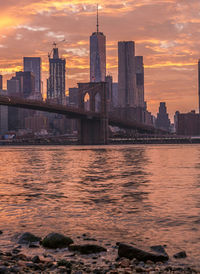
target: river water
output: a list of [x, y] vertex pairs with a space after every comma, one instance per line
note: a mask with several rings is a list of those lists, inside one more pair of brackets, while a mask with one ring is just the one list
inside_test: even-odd
[[0, 249], [10, 245], [9, 239], [16, 233], [29, 231], [37, 235], [44, 236], [49, 232], [60, 232], [75, 237], [87, 232], [93, 237], [114, 242], [118, 241], [135, 244], [139, 247], [161, 244], [166, 246], [167, 251], [170, 256], [179, 251], [185, 250], [188, 256], [184, 261], [191, 264], [200, 265], [200, 145], [124, 145], [122, 146], [94, 146], [90, 147], [74, 146], [34, 146], [12, 147], [0, 147], [0, 228], [4, 233], [0, 236], [1, 242]]

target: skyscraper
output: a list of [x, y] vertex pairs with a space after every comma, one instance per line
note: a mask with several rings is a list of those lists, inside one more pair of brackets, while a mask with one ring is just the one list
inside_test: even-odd
[[59, 55], [58, 48], [54, 47], [53, 50], [53, 57], [52, 59], [50, 55], [49, 58], [49, 77], [47, 80], [47, 99], [55, 101], [57, 103], [61, 104], [65, 104], [65, 66], [66, 62], [65, 59], [63, 59], [59, 58]]
[[41, 58], [39, 57], [24, 57], [23, 61], [24, 63], [24, 72], [28, 72], [29, 71], [33, 73], [35, 77], [35, 91], [41, 93]]
[[200, 59], [198, 62], [198, 102], [199, 114], [200, 112]]
[[23, 97], [23, 98], [27, 98], [28, 97], [35, 92], [35, 77], [33, 73], [29, 71], [24, 72], [20, 71], [21, 72], [16, 72], [16, 76], [12, 78], [19, 80], [20, 86], [20, 90]]
[[4, 89], [3, 88], [3, 77], [4, 76], [0, 75], [0, 90]]
[[170, 129], [170, 120], [168, 116], [166, 105], [166, 103], [164, 102], [160, 102], [159, 111], [157, 114], [156, 125], [156, 127], [164, 130], [169, 131]]
[[137, 104], [138, 106], [143, 108], [145, 107], [144, 100], [144, 69], [143, 60], [143, 56], [135, 56], [135, 66], [136, 80], [137, 96], [138, 100]]
[[105, 81], [106, 71], [106, 38], [102, 32], [99, 32], [98, 12], [98, 5], [97, 8], [97, 31], [93, 33], [90, 37], [90, 82], [98, 82]]
[[137, 106], [138, 102], [136, 87], [136, 83], [135, 62], [135, 43], [132, 41], [120, 41], [122, 42], [118, 42], [118, 104], [120, 108], [134, 107]]

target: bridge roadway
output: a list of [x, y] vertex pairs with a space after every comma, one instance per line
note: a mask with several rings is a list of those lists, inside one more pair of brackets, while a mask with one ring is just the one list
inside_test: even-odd
[[[22, 108], [35, 110], [48, 112], [60, 114], [67, 116], [69, 118], [79, 119], [86, 120], [98, 120], [101, 118], [101, 114], [96, 112], [86, 111], [81, 109], [68, 106], [64, 106], [59, 104], [53, 104], [51, 103], [34, 100], [28, 99], [24, 99], [17, 97], [8, 96], [4, 96], [0, 95], [0, 105], [4, 105], [9, 106]], [[123, 120], [116, 117], [108, 116], [108, 121], [109, 125], [116, 126], [121, 127], [119, 128], [134, 129], [143, 132], [154, 133], [159, 131], [154, 128], [154, 127], [136, 122], [136, 121]]]

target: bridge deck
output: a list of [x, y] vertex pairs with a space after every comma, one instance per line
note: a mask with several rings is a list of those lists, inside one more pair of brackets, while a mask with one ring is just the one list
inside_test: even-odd
[[[20, 97], [4, 96], [0, 95], [0, 105], [4, 105], [9, 106], [29, 109], [42, 111], [61, 114], [73, 119], [101, 119], [102, 115], [99, 113], [88, 111], [83, 110], [78, 108], [45, 102], [34, 100], [26, 99], [18, 98]], [[142, 132], [146, 132], [153, 133], [157, 132], [164, 133], [164, 131], [155, 129], [154, 127], [134, 121], [123, 120], [116, 117], [110, 116], [108, 118], [108, 123], [111, 125], [120, 127], [125, 128], [138, 130]]]

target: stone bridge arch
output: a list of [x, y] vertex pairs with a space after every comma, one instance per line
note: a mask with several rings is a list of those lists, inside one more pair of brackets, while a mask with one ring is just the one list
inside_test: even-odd
[[89, 119], [80, 120], [79, 131], [79, 140], [80, 144], [107, 144], [108, 140], [108, 116], [107, 101], [107, 97], [108, 87], [106, 82], [99, 82], [97, 83], [93, 82], [88, 83], [79, 83], [78, 88], [79, 108], [86, 111], [89, 111], [93, 113], [99, 113], [99, 118], [94, 119], [87, 118]]

